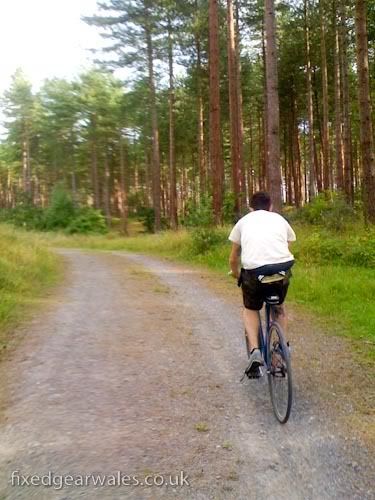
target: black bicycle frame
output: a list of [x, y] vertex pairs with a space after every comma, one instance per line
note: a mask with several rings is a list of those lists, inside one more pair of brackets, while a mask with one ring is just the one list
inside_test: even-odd
[[269, 353], [267, 348], [268, 342], [268, 338], [271, 321], [271, 316], [272, 304], [266, 303], [265, 308], [265, 331], [263, 331], [261, 313], [259, 310], [259, 344], [262, 355], [267, 369], [269, 369]]

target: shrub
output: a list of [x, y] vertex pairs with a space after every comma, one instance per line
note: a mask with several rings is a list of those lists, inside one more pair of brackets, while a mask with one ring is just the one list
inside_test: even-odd
[[71, 224], [76, 214], [76, 210], [71, 197], [62, 186], [58, 186], [52, 191], [51, 204], [45, 211], [44, 228], [47, 230], [64, 229]]
[[191, 232], [192, 246], [192, 250], [194, 254], [201, 254], [205, 253], [215, 247], [218, 243], [222, 241], [222, 237], [221, 233], [217, 231], [214, 227], [201, 227], [203, 228], [196, 227]]
[[103, 234], [107, 233], [107, 228], [106, 224], [105, 219], [101, 212], [90, 207], [86, 207], [78, 210], [76, 215], [67, 227], [65, 231], [68, 234], [83, 234], [98, 233]]
[[44, 209], [33, 206], [26, 202], [22, 202], [15, 208], [1, 211], [0, 219], [29, 230], [40, 230], [45, 231], [64, 230], [69, 234], [80, 233], [84, 234], [93, 233], [105, 233], [107, 230], [104, 218], [100, 211], [87, 207], [81, 208], [75, 207], [69, 193], [60, 185], [55, 188], [52, 194], [50, 207]]
[[366, 234], [355, 234], [355, 231], [341, 237], [316, 228], [313, 232], [308, 233], [307, 228], [300, 227], [296, 229], [298, 236], [296, 244], [292, 246], [292, 251], [297, 261], [313, 264], [321, 264], [325, 265], [329, 264], [355, 266], [370, 268], [375, 268], [375, 234], [369, 230]]
[[42, 208], [36, 207], [27, 203], [27, 204], [22, 203], [14, 208], [2, 210], [1, 213], [0, 219], [5, 222], [9, 222], [18, 227], [21, 227], [28, 230], [36, 229], [38, 230], [42, 230], [44, 226], [44, 212]]
[[235, 223], [236, 214], [235, 213], [235, 198], [234, 193], [229, 191], [225, 193], [223, 203], [223, 219], [224, 223], [228, 223], [230, 224]]
[[138, 212], [139, 213], [139, 217], [141, 221], [142, 222], [146, 232], [151, 233], [155, 232], [155, 212], [153, 208], [147, 207], [141, 207]]
[[355, 211], [345, 200], [342, 195], [336, 193], [332, 193], [329, 198], [326, 194], [320, 194], [311, 202], [307, 204], [302, 208], [294, 212], [288, 213], [288, 218], [292, 221], [298, 221], [313, 225], [320, 225], [330, 230], [338, 232], [343, 230], [355, 221]]
[[214, 222], [212, 203], [212, 198], [208, 196], [204, 196], [198, 205], [188, 204], [186, 211], [187, 213], [183, 222], [185, 226], [190, 228], [197, 227], [201, 228], [213, 226]]

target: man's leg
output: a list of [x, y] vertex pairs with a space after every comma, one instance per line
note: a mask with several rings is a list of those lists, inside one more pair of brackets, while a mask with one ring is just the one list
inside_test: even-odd
[[259, 324], [259, 312], [255, 310], [251, 310], [244, 307], [243, 314], [243, 319], [246, 331], [250, 346], [250, 350], [259, 348], [259, 340], [258, 336]]
[[259, 347], [258, 331], [259, 327], [259, 311], [262, 307], [263, 303], [263, 299], [259, 292], [260, 292], [259, 283], [256, 276], [247, 276], [247, 279], [242, 285], [244, 304], [243, 318], [250, 349], [250, 355], [248, 365], [245, 371], [250, 378], [257, 377], [259, 376], [259, 367], [263, 365], [264, 363]]
[[288, 320], [284, 302], [287, 295], [288, 290], [289, 286], [289, 275], [282, 283], [275, 285], [278, 287], [275, 291], [275, 295], [279, 295], [281, 299], [282, 304], [278, 305], [274, 307], [275, 315], [275, 319], [280, 325], [285, 335], [287, 334]]
[[283, 304], [284, 305], [279, 305], [274, 308], [276, 317], [275, 319], [280, 325], [285, 335], [286, 335], [287, 332], [288, 322], [287, 314], [285, 309], [285, 305]]
[[245, 371], [250, 378], [258, 378], [260, 374], [259, 369], [264, 363], [261, 353], [259, 349], [259, 312], [255, 310], [244, 308], [243, 314], [243, 318], [250, 349], [250, 353], [248, 365]]

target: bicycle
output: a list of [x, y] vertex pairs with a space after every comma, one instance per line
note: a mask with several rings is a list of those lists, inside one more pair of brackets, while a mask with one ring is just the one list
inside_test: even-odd
[[[277, 318], [275, 306], [279, 304], [279, 296], [274, 295], [266, 297], [265, 305], [265, 323], [262, 327], [262, 319], [259, 311], [259, 346], [264, 360], [265, 366], [260, 368], [251, 376], [245, 373], [242, 379], [247, 375], [250, 378], [259, 378], [264, 376], [264, 367], [265, 367], [268, 378], [268, 382], [273, 410], [278, 421], [283, 424], [289, 419], [292, 405], [293, 395], [292, 372], [291, 365], [289, 344], [286, 340], [282, 329], [276, 319]], [[267, 283], [285, 278], [284, 274], [279, 273], [276, 275], [266, 277]], [[248, 358], [250, 355], [250, 347], [248, 338], [245, 330], [245, 338]]]

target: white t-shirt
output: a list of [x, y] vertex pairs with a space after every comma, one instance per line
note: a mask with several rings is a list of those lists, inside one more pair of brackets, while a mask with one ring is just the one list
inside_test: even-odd
[[239, 220], [232, 230], [229, 236], [229, 240], [241, 246], [241, 255], [242, 267], [246, 269], [255, 269], [264, 265], [282, 263], [290, 261], [294, 259], [288, 248], [288, 242], [295, 241], [296, 236], [293, 230], [287, 221], [280, 215], [276, 213], [263, 210], [256, 210], [246, 215]]

